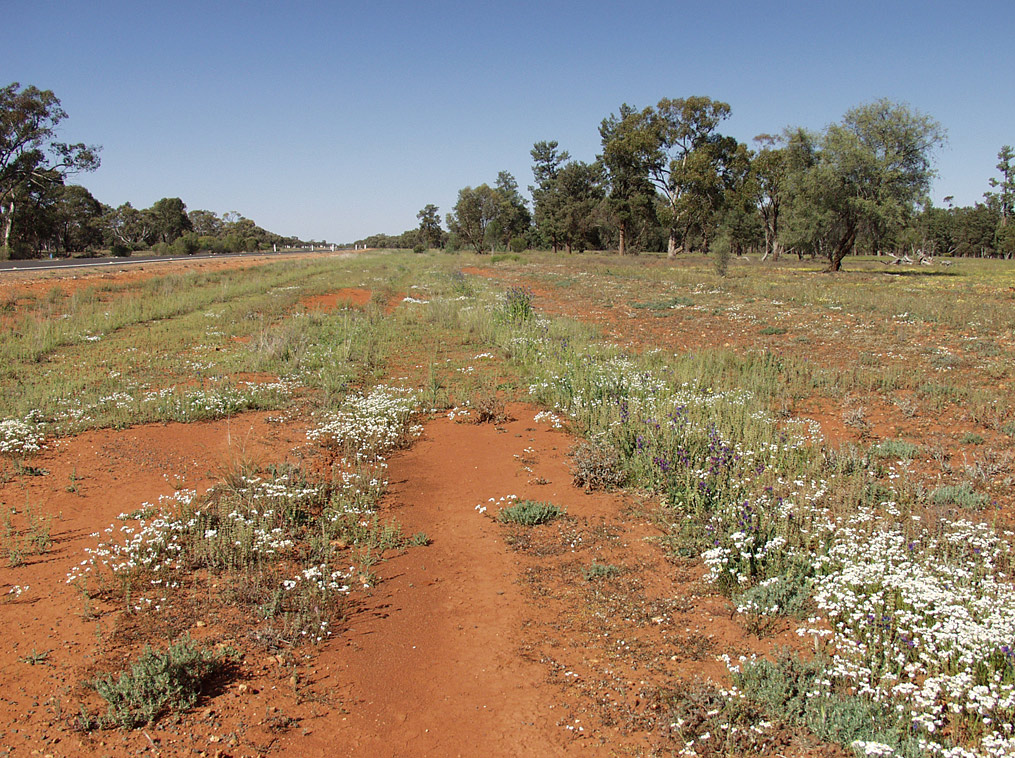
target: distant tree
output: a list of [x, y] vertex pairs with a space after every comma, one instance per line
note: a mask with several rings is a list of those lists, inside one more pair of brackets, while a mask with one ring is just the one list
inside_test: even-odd
[[819, 159], [819, 143], [822, 135], [802, 128], [787, 128], [783, 135], [785, 142], [783, 149], [786, 172], [784, 176], [785, 191], [780, 207], [779, 243], [782, 248], [795, 252], [801, 259], [804, 254], [826, 257], [827, 240], [830, 235], [829, 229], [832, 224], [832, 212], [813, 204], [809, 192], [813, 170]]
[[494, 191], [498, 207], [495, 218], [495, 222], [498, 232], [497, 240], [506, 250], [512, 239], [525, 237], [531, 224], [531, 216], [524, 200], [518, 190], [518, 185], [513, 175], [506, 171], [499, 171]]
[[958, 207], [950, 210], [950, 235], [952, 239], [952, 254], [959, 257], [981, 257], [990, 256], [995, 253], [996, 233], [999, 226], [998, 210], [980, 202], [971, 207]]
[[777, 137], [767, 134], [761, 134], [754, 138], [760, 149], [753, 159], [752, 164], [753, 173], [756, 179], [756, 203], [763, 223], [765, 248], [762, 260], [769, 259], [778, 260], [781, 254], [780, 229], [780, 216], [787, 189], [786, 182], [788, 169], [786, 153], [784, 149], [785, 137]]
[[421, 242], [429, 248], [436, 248], [440, 247], [443, 233], [440, 222], [439, 210], [438, 206], [432, 204], [428, 204], [416, 214], [419, 221], [419, 234]]
[[542, 141], [534, 143], [530, 154], [533, 160], [532, 169], [535, 185], [528, 188], [533, 198], [533, 214], [537, 232], [552, 248], [554, 253], [558, 251], [563, 235], [562, 197], [556, 180], [561, 167], [570, 157], [567, 151], [558, 151], [558, 141]]
[[577, 248], [578, 252], [585, 252], [592, 238], [596, 222], [595, 210], [605, 196], [602, 165], [598, 161], [590, 164], [579, 161], [570, 161], [561, 168], [554, 180], [560, 201], [560, 227], [568, 253]]
[[663, 99], [651, 114], [646, 127], [655, 132], [657, 143], [648, 156], [649, 178], [666, 201], [665, 212], [661, 220], [668, 229], [667, 254], [672, 258], [685, 247], [689, 233], [695, 228], [700, 232], [706, 246], [710, 225], [735, 181], [731, 171], [738, 144], [735, 139], [721, 135], [716, 131], [720, 123], [730, 116], [730, 105], [702, 96], [694, 96], [686, 98]]
[[217, 214], [211, 211], [205, 210], [196, 210], [187, 212], [190, 221], [192, 230], [199, 236], [217, 237], [222, 233], [224, 226], [223, 220], [219, 218]]
[[39, 90], [31, 86], [23, 88], [17, 81], [0, 90], [0, 213], [3, 217], [3, 237], [0, 246], [0, 258], [10, 257], [19, 199], [28, 193], [61, 183], [67, 175], [80, 171], [91, 171], [99, 166], [98, 147], [54, 141], [56, 127], [67, 115], [60, 106], [60, 102], [50, 90]]
[[996, 167], [1001, 174], [1001, 179], [989, 178], [989, 184], [994, 191], [985, 193], [988, 204], [996, 208], [1000, 216], [1000, 226], [1006, 226], [1013, 214], [1013, 208], [1015, 202], [1015, 152], [1011, 146], [1004, 145], [997, 155], [999, 161]]
[[497, 195], [493, 189], [484, 183], [475, 188], [467, 187], [460, 190], [456, 204], [452, 212], [447, 215], [448, 230], [463, 243], [470, 246], [479, 254], [485, 252], [484, 246], [488, 240], [488, 228], [496, 219], [500, 210], [500, 204]]
[[999, 215], [999, 220], [995, 230], [994, 247], [996, 252], [1006, 258], [1015, 257], [1015, 224], [1010, 223], [1015, 207], [1015, 156], [1015, 152], [1010, 145], [1004, 145], [997, 155], [999, 163], [995, 166], [1001, 174], [1001, 179], [991, 178], [989, 183], [994, 192], [984, 193], [988, 203]]
[[620, 108], [617, 114], [612, 114], [602, 121], [599, 129], [603, 151], [600, 159], [606, 170], [609, 183], [609, 192], [606, 203], [607, 210], [615, 221], [618, 233], [618, 251], [620, 255], [627, 255], [629, 239], [635, 225], [653, 210], [652, 199], [656, 191], [648, 180], [650, 163], [658, 151], [658, 134], [653, 122], [652, 109], [639, 110], [625, 103]]
[[192, 223], [186, 211], [186, 206], [180, 198], [162, 198], [154, 203], [150, 210], [154, 226], [154, 230], [160, 241], [170, 244], [185, 233], [192, 230]]
[[105, 207], [103, 217], [103, 227], [106, 232], [110, 244], [119, 243], [133, 250], [144, 248], [154, 243], [157, 239], [154, 219], [149, 211], [136, 209], [128, 202], [116, 208]]
[[830, 125], [818, 141], [815, 161], [797, 184], [801, 190], [798, 200], [811, 208], [822, 238], [821, 243], [831, 271], [839, 271], [843, 258], [853, 251], [858, 239], [863, 235], [875, 249], [891, 232], [904, 226], [927, 191], [933, 174], [932, 155], [934, 148], [944, 142], [944, 131], [936, 121], [905, 106], [883, 99], [851, 109], [840, 123]]
[[55, 202], [53, 208], [54, 226], [59, 247], [68, 253], [82, 252], [92, 246], [96, 246], [102, 244], [102, 230], [101, 223], [103, 212], [102, 206], [85, 187], [75, 185], [59, 185], [55, 193]]
[[716, 235], [721, 235], [731, 255], [736, 256], [743, 255], [763, 244], [765, 232], [765, 224], [759, 211], [758, 200], [762, 193], [759, 187], [760, 181], [746, 145], [738, 144], [730, 156], [723, 172], [723, 193], [717, 207], [717, 224]]

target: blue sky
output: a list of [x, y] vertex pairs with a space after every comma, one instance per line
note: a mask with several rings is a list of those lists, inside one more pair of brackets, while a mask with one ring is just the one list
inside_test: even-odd
[[549, 0], [488, 5], [474, 2], [189, 2], [63, 2], [7, 0], [0, 37], [0, 87], [14, 80], [56, 92], [69, 116], [62, 126], [63, 139], [103, 145], [101, 169], [79, 179], [102, 202], [146, 207], [163, 196], [180, 196], [190, 209], [236, 210], [275, 232], [346, 243], [378, 231], [396, 233], [416, 225], [416, 211], [432, 201], [446, 214], [462, 186], [494, 182], [499, 170], [510, 170], [523, 188], [532, 182], [529, 151], [536, 140], [555, 139], [576, 158], [592, 161], [599, 149], [598, 124], [624, 101], [643, 108], [665, 97], [708, 95], [733, 107], [724, 130], [743, 141], [793, 124], [820, 130], [855, 105], [882, 97], [902, 101], [942, 122], [950, 141], [938, 154], [934, 201], [952, 194], [959, 205], [977, 202], [987, 188], [1002, 144], [1015, 144], [1015, 9], [1010, 0], [955, 2], [654, 2], [583, 3]]

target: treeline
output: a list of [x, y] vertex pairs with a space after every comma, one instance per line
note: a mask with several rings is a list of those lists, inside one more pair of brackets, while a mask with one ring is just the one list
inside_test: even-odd
[[95, 170], [99, 165], [99, 147], [55, 141], [56, 127], [66, 116], [53, 92], [13, 83], [0, 91], [0, 258], [24, 258], [105, 250], [117, 255], [129, 255], [132, 251], [149, 250], [159, 253], [189, 254], [200, 251], [221, 252], [251, 251], [302, 245], [300, 240], [271, 233], [234, 211], [220, 217], [211, 211], [199, 210], [188, 212], [181, 198], [162, 198], [146, 209], [135, 209], [129, 202], [114, 208], [99, 202], [85, 187], [66, 183], [71, 174]]
[[44, 257], [50, 254], [67, 255], [107, 250], [113, 255], [126, 256], [136, 251], [184, 255], [200, 252], [225, 253], [291, 247], [302, 244], [299, 239], [271, 233], [235, 211], [220, 215], [208, 210], [188, 211], [181, 198], [161, 198], [149, 208], [136, 209], [129, 202], [113, 207], [100, 203], [85, 187], [52, 182], [21, 195], [19, 212], [10, 244], [11, 254], [14, 258]]
[[787, 253], [826, 259], [836, 271], [845, 256], [854, 253], [1015, 257], [1015, 224], [1010, 223], [1015, 192], [1015, 153], [1006, 145], [998, 155], [999, 177], [990, 178], [983, 202], [970, 207], [935, 208], [929, 200], [933, 151], [944, 142], [944, 131], [936, 121], [905, 106], [884, 99], [857, 107], [821, 132], [791, 127], [776, 135], [758, 135], [752, 148], [721, 132], [721, 125], [730, 115], [730, 105], [704, 97], [661, 100], [656, 106], [640, 109], [625, 104], [599, 124], [602, 151], [591, 163], [574, 159], [554, 141], [538, 141], [531, 150], [533, 176], [531, 213], [510, 174], [501, 172], [494, 186], [463, 187], [447, 220], [447, 231], [432, 229], [437, 209], [431, 205], [420, 211], [421, 226], [396, 237], [377, 235], [362, 242], [395, 247], [466, 247], [479, 252], [530, 247], [565, 251], [616, 250], [623, 254], [665, 250], [671, 258], [685, 251], [715, 252], [721, 257], [750, 253], [774, 260]]

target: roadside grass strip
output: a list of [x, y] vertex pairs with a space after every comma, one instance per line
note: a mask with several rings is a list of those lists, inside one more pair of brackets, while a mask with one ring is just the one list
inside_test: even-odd
[[[1011, 583], [1011, 535], [968, 520], [924, 517], [929, 500], [891, 471], [887, 483], [875, 457], [823, 451], [811, 422], [779, 422], [750, 391], [712, 389], [695, 377], [693, 363], [670, 367], [649, 356], [637, 359], [608, 346], [572, 341], [565, 327], [538, 318], [499, 334], [500, 344], [531, 378], [528, 392], [581, 434], [616, 451], [628, 483], [657, 491], [661, 497], [659, 517], [669, 532], [668, 546], [675, 554], [703, 560], [708, 580], [735, 601], [749, 630], [762, 632], [769, 617], [799, 617], [799, 635], [814, 637], [819, 670], [806, 697], [827, 704], [805, 723], [821, 737], [841, 742], [861, 755], [939, 755], [951, 758], [1015, 755], [1015, 591]], [[756, 698], [773, 681], [760, 673], [770, 662], [745, 660], [731, 667], [745, 695]], [[859, 732], [829, 727], [832, 700], [867, 714]]]

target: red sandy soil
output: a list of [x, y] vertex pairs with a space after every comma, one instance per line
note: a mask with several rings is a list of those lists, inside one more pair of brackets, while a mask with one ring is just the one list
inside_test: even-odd
[[[791, 642], [785, 631], [761, 643], [733, 622], [727, 603], [700, 585], [701, 566], [672, 567], [648, 539], [657, 534], [625, 496], [587, 493], [573, 486], [567, 465], [568, 435], [534, 422], [531, 406], [509, 406], [513, 420], [498, 426], [432, 421], [416, 445], [391, 459], [391, 488], [382, 508], [409, 532], [426, 531], [432, 544], [403, 551], [378, 566], [382, 582], [356, 601], [345, 630], [320, 646], [276, 657], [249, 648], [238, 673], [203, 700], [193, 712], [129, 733], [113, 730], [79, 733], [72, 728], [78, 701], [99, 705], [80, 683], [133, 658], [139, 649], [114, 633], [117, 612], [105, 612], [97, 621], [83, 618], [83, 599], [63, 578], [96, 540], [89, 536], [142, 503], [172, 492], [172, 485], [203, 489], [239, 458], [276, 462], [303, 444], [302, 428], [265, 423], [263, 414], [192, 425], [154, 425], [123, 431], [92, 432], [58, 442], [31, 462], [47, 475], [18, 476], [0, 488], [0, 500], [21, 510], [27, 500], [53, 516], [54, 548], [17, 568], [0, 568], [0, 587], [31, 585], [21, 598], [0, 604], [0, 618], [12, 632], [12, 642], [0, 652], [0, 734], [14, 754], [86, 755], [293, 755], [320, 756], [644, 754], [663, 739], [655, 722], [656, 692], [675, 677], [724, 676], [716, 654], [763, 652], [775, 642]], [[510, 494], [566, 506], [568, 516], [557, 522], [532, 529], [496, 523], [490, 499]], [[580, 572], [594, 560], [620, 566], [625, 573], [608, 584], [589, 583]], [[221, 641], [216, 623], [196, 618], [185, 625], [198, 640]], [[43, 664], [24, 662], [34, 652], [51, 651]], [[77, 491], [67, 492], [73, 472]]]
[[[52, 548], [44, 554], [27, 556], [23, 566], [0, 568], [0, 593], [16, 585], [30, 587], [17, 600], [5, 595], [0, 607], [0, 618], [9, 635], [8, 644], [0, 648], [0, 744], [16, 755], [29, 755], [35, 748], [52, 755], [113, 754], [111, 739], [120, 742], [115, 734], [87, 737], [70, 731], [69, 722], [77, 713], [80, 682], [95, 675], [92, 669], [97, 659], [126, 658], [136, 650], [110, 649], [108, 636], [116, 616], [85, 619], [83, 597], [65, 581], [70, 568], [86, 558], [84, 550], [97, 544], [91, 535], [116, 522], [118, 514], [137, 510], [143, 502], [157, 503], [159, 497], [182, 487], [203, 491], [229, 469], [245, 461], [282, 462], [302, 437], [299, 429], [266, 422], [263, 412], [215, 422], [142, 426], [124, 431], [94, 431], [51, 443], [29, 463], [47, 473], [38, 476], [14, 475], [0, 486], [0, 504], [18, 511], [13, 525], [19, 529], [27, 506], [51, 519]], [[25, 657], [49, 651], [44, 662], [34, 665], [25, 662]], [[128, 754], [144, 745], [124, 740]]]
[[[760, 639], [735, 622], [729, 604], [701, 581], [701, 564], [671, 562], [654, 540], [661, 534], [645, 515], [655, 510], [651, 501], [619, 493], [588, 493], [572, 485], [567, 456], [574, 439], [533, 419], [536, 408], [512, 404], [509, 422], [477, 425], [434, 419], [412, 448], [392, 457], [382, 516], [398, 520], [407, 535], [423, 530], [432, 544], [396, 552], [376, 567], [381, 580], [374, 589], [353, 595], [342, 630], [319, 646], [275, 654], [247, 640], [213, 614], [175, 620], [175, 632], [243, 649], [243, 661], [189, 712], [134, 731], [78, 731], [74, 721], [82, 702], [95, 711], [102, 705], [84, 683], [133, 661], [146, 641], [164, 649], [167, 637], [144, 638], [126, 633], [119, 610], [104, 605], [86, 613], [84, 599], [64, 578], [116, 516], [182, 487], [204, 490], [241, 459], [273, 464], [307, 452], [303, 426], [267, 422], [263, 412], [207, 423], [96, 431], [57, 441], [29, 462], [45, 475], [14, 474], [0, 486], [0, 504], [17, 510], [13, 524], [20, 526], [27, 505], [52, 518], [53, 548], [17, 567], [0, 566], [0, 617], [11, 637], [0, 653], [0, 755], [304, 756], [617, 755], [668, 754], [674, 746], [661, 696], [675, 681], [724, 680], [725, 669], [715, 656], [759, 653], [798, 642], [788, 623]], [[530, 529], [495, 522], [495, 499], [511, 494], [564, 506], [567, 517]], [[781, 755], [838, 754], [817, 748], [798, 735], [780, 735]], [[620, 569], [616, 578], [591, 581], [583, 573], [594, 561]], [[30, 587], [18, 598], [4, 594], [15, 585]], [[353, 298], [332, 292], [337, 307]]]
[[348, 306], [363, 307], [369, 302], [371, 295], [371, 290], [356, 288], [343, 288], [335, 292], [312, 296], [301, 301], [302, 305], [308, 310], [314, 310], [329, 311]]

